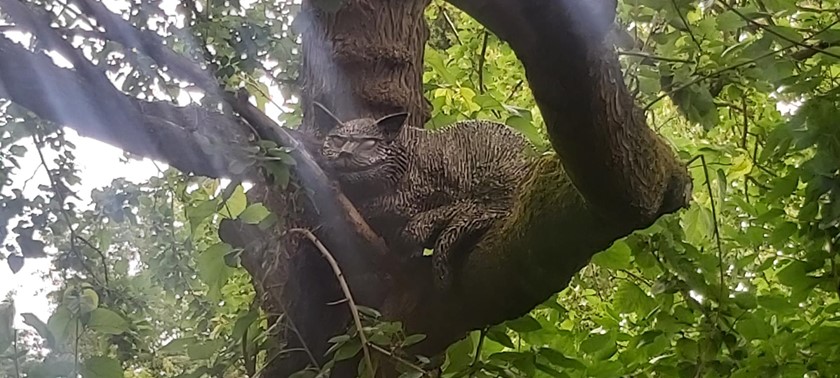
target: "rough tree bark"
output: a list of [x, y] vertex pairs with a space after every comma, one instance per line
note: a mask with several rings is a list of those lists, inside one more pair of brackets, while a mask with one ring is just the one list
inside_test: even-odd
[[[285, 313], [284, 339], [292, 345], [305, 346], [309, 353], [290, 353], [271, 362], [265, 376], [285, 376], [322, 356], [330, 337], [346, 328], [348, 317], [345, 307], [326, 305], [342, 297], [331, 271], [309, 244], [284, 234], [289, 227], [312, 228], [338, 259], [360, 303], [381, 309], [388, 318], [402, 320], [411, 333], [425, 333], [428, 337], [415, 351], [428, 355], [437, 353], [470, 330], [520, 316], [566, 285], [570, 278], [597, 253], [615, 240], [688, 204], [689, 176], [666, 144], [645, 125], [644, 117], [625, 88], [615, 55], [602, 41], [613, 21], [615, 4], [611, 1], [449, 0], [508, 42], [523, 62], [532, 91], [543, 114], [556, 155], [544, 157], [533, 167], [511, 218], [495, 226], [467, 258], [457, 287], [444, 295], [433, 290], [427, 264], [404, 266], [397, 262], [305, 152], [297, 150], [297, 179], [314, 193], [314, 202], [280, 189], [254, 171], [245, 173], [257, 184], [248, 196], [264, 203], [286, 222], [269, 232], [228, 222], [220, 232], [225, 241], [246, 248], [242, 263], [251, 274], [264, 308], [274, 319]], [[144, 102], [123, 95], [101, 78], [98, 72], [41, 18], [19, 6], [16, 0], [0, 0], [0, 8], [12, 16], [16, 27], [36, 33], [41, 41], [72, 56], [73, 70], [55, 67], [46, 56], [0, 38], [0, 95], [26, 107], [38, 115], [133, 152], [160, 159], [184, 171], [217, 177], [230, 175], [227, 162], [241, 158], [234, 147], [246, 144], [251, 129], [242, 125], [247, 121], [261, 137], [285, 144], [293, 143], [291, 136], [250, 105], [234, 96], [224, 96], [239, 118], [196, 107], [178, 108], [166, 103]], [[412, 112], [411, 123], [421, 126], [429, 114], [421, 90], [422, 59], [427, 30], [422, 16], [428, 0], [346, 0], [337, 13], [322, 12], [305, 1], [299, 18], [304, 21], [304, 112], [308, 115], [314, 99], [326, 104], [342, 118], [383, 115], [399, 109]], [[104, 29], [103, 37], [136, 48], [180, 79], [193, 82], [212, 94], [218, 92], [207, 72], [158, 43], [155, 34], [135, 29], [91, 0], [71, 0]], [[335, 375], [353, 374], [355, 367], [350, 366]], [[308, 117], [303, 130], [311, 129]]]

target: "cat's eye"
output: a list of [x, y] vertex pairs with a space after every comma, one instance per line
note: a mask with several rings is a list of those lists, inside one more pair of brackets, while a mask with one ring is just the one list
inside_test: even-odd
[[369, 149], [375, 146], [376, 142], [376, 140], [371, 139], [367, 139], [360, 143], [359, 147], [363, 149]]
[[341, 137], [337, 136], [330, 136], [330, 142], [337, 147], [342, 147], [345, 143], [345, 139]]

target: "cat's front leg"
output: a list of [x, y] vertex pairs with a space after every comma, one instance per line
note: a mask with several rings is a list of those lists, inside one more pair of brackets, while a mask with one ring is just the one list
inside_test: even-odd
[[449, 225], [441, 232], [436, 241], [434, 246], [433, 261], [434, 281], [436, 287], [441, 290], [447, 290], [452, 287], [457, 277], [458, 271], [463, 261], [494, 224], [508, 213], [480, 207], [465, 207], [458, 210], [459, 217], [451, 221]]
[[[456, 208], [452, 206], [444, 206], [420, 213], [410, 218], [408, 222], [401, 232], [402, 239], [409, 243], [420, 246], [426, 249], [433, 249], [441, 232], [448, 226]], [[415, 257], [420, 257], [424, 253], [421, 248]]]

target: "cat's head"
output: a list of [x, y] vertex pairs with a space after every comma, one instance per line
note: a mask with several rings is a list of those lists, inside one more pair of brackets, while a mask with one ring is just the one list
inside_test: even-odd
[[405, 171], [407, 164], [405, 149], [398, 137], [409, 115], [404, 112], [388, 115], [378, 119], [362, 118], [343, 122], [322, 105], [315, 102], [315, 125], [325, 137], [321, 150], [322, 164], [342, 183], [354, 185], [385, 184], [396, 182]]

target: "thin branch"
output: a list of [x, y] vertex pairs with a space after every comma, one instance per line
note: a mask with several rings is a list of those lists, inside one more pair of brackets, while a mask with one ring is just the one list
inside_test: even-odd
[[749, 121], [748, 112], [747, 97], [745, 93], [742, 97], [743, 111], [743, 131], [741, 139], [741, 147], [746, 149], [747, 143], [747, 138], [749, 131]]
[[370, 356], [370, 352], [368, 348], [369, 344], [362, 325], [358, 309], [349, 287], [337, 262], [332, 255], [314, 234], [310, 231], [306, 229], [295, 228], [288, 231], [301, 234], [314, 244], [321, 254], [329, 263], [335, 275], [348, 302], [348, 306], [351, 312], [361, 343], [365, 362], [370, 374], [374, 374], [373, 364]]
[[18, 352], [17, 329], [13, 329], [13, 357], [12, 355], [16, 376], [16, 378], [20, 378], [21, 377], [20, 373], [20, 369]]
[[86, 244], [89, 248], [93, 249], [100, 257], [102, 261], [105, 286], [109, 286], [109, 276], [107, 264], [107, 259], [103, 251], [99, 248], [95, 246], [87, 239], [77, 234], [72, 236]]
[[720, 282], [720, 291], [718, 301], [723, 301], [724, 290], [725, 284], [724, 279], [723, 252], [719, 229], [719, 225], [717, 217], [716, 206], [707, 165], [706, 163], [705, 156], [701, 154], [700, 159], [702, 163], [704, 173], [706, 180], [706, 185], [710, 199], [714, 232], [715, 239], [718, 252]]
[[447, 24], [450, 28], [453, 33], [458, 44], [461, 45], [463, 44], [458, 33], [458, 31], [454, 23], [449, 16], [448, 12], [446, 10], [443, 6], [439, 6], [439, 10], [444, 17]]
[[525, 80], [519, 80], [514, 86], [513, 88], [507, 97], [506, 96], [505, 102], [508, 102], [518, 91], [521, 87], [524, 81]]
[[687, 59], [678, 58], [661, 56], [655, 55], [640, 51], [626, 50], [620, 50], [616, 53], [621, 56], [632, 56], [661, 61], [678, 63], [693, 64], [694, 61]]
[[421, 367], [402, 358], [371, 342], [370, 348], [377, 352], [382, 354], [422, 374], [422, 376], [426, 376], [431, 377], [432, 375], [427, 371]]
[[766, 25], [759, 23], [743, 14], [725, 1], [719, 0], [718, 2], [747, 22], [763, 30], [797, 46], [812, 50], [840, 60], [840, 55], [829, 52], [818, 47], [809, 45], [801, 41], [797, 41], [786, 36], [770, 28]]
[[75, 255], [83, 269], [89, 274], [91, 280], [98, 281], [96, 275], [90, 267], [85, 262], [75, 245], [76, 231], [70, 218], [65, 211], [64, 207], [66, 200], [63, 194], [59, 189], [57, 185], [57, 182], [50, 171], [45, 158], [41, 149], [44, 145], [44, 142], [40, 140], [38, 132], [34, 132], [32, 136], [36, 149], [38, 155], [41, 163], [45, 168], [51, 188], [59, 200], [59, 212], [67, 224], [68, 229], [70, 233], [70, 250]]
[[694, 34], [687, 20], [680, 10], [675, 0], [670, 0], [673, 6], [680, 19], [684, 25], [691, 39], [698, 48], [699, 53], [703, 54], [703, 50], [701, 45]]
[[478, 66], [478, 70], [479, 90], [481, 94], [485, 93], [484, 76], [484, 66], [486, 58], [486, 53], [488, 45], [488, 39], [489, 33], [486, 28], [484, 29], [482, 46]]
[[663, 99], [672, 95], [675, 93], [685, 89], [704, 80], [716, 77], [726, 72], [755, 63], [760, 60], [777, 54], [783, 52], [792, 48], [792, 45], [768, 52], [748, 61], [741, 62], [739, 63], [721, 68], [710, 73], [701, 75], [692, 80], [674, 88], [664, 93], [653, 100], [644, 107], [643, 111], [646, 112], [654, 105]]

